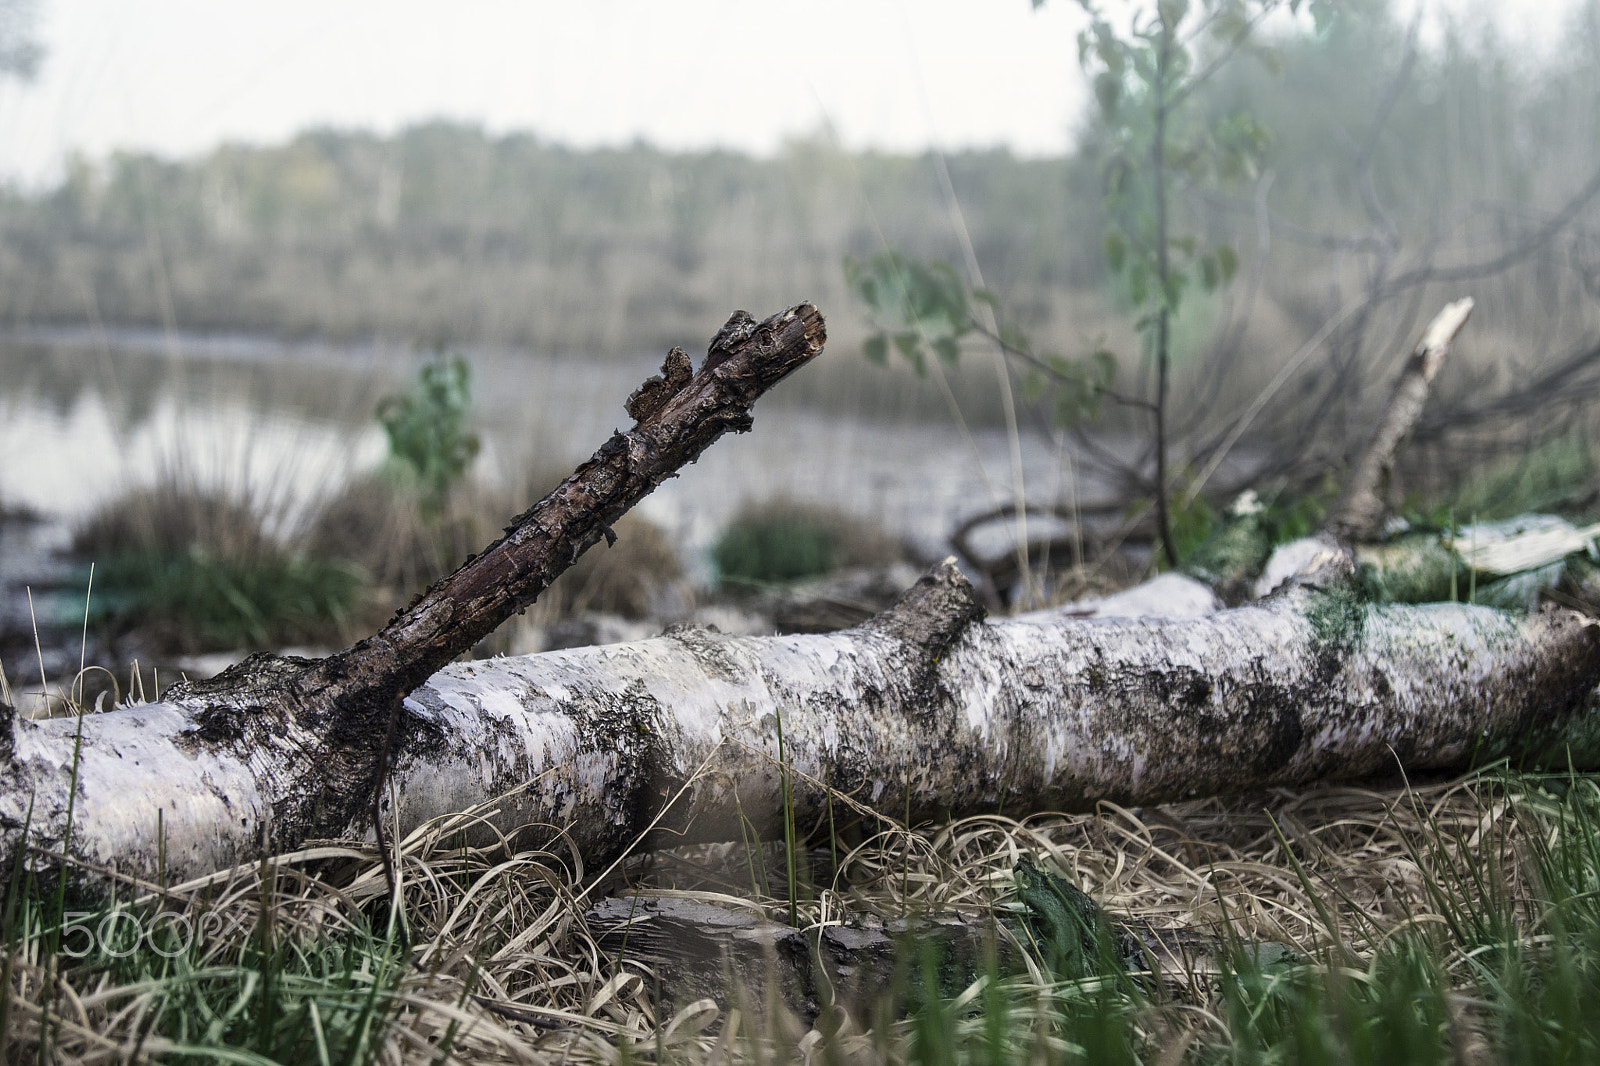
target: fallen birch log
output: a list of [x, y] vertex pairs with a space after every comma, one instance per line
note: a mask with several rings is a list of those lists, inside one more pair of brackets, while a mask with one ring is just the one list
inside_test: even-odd
[[[394, 770], [394, 822], [401, 831], [496, 798], [498, 827], [547, 826], [595, 863], [643, 839], [644, 846], [739, 837], [742, 822], [767, 837], [781, 834], [780, 729], [798, 825], [813, 826], [827, 817], [825, 782], [863, 807], [916, 822], [993, 810], [1084, 809], [1103, 799], [1137, 803], [1375, 773], [1398, 763], [1412, 770], [1454, 767], [1563, 735], [1600, 679], [1600, 637], [1578, 613], [1553, 609], [1526, 618], [1464, 604], [1382, 608], [1361, 604], [1340, 585], [1295, 584], [1262, 603], [1193, 620], [1040, 618], [985, 624], [967, 582], [949, 565], [924, 578], [893, 610], [854, 631], [789, 637], [729, 638], [692, 628], [638, 643], [450, 665], [406, 699]], [[182, 881], [302, 843], [273, 823], [276, 805], [316, 784], [306, 742], [269, 708], [226, 732], [215, 728], [216, 703], [192, 696], [83, 718], [69, 719], [13, 723], [0, 796], [6, 846], [14, 850], [28, 821], [34, 841], [52, 851], [64, 847], [69, 783], [77, 779], [70, 853], [145, 880]], [[360, 835], [369, 829], [359, 816], [327, 835]], [[1579, 764], [1595, 765], [1595, 749], [1574, 753]]]
[[[72, 856], [72, 869], [174, 884], [325, 837], [371, 834], [367, 797], [391, 766], [382, 817], [401, 832], [493, 800], [497, 828], [541, 827], [595, 864], [630, 848], [781, 833], [784, 791], [802, 828], [821, 822], [831, 801], [914, 821], [997, 810], [1082, 809], [1104, 799], [1137, 803], [1375, 773], [1388, 767], [1446, 768], [1581, 736], [1600, 671], [1600, 632], [1576, 612], [1552, 609], [1526, 616], [1459, 604], [1375, 606], [1356, 595], [1349, 554], [1329, 540], [1314, 566], [1259, 603], [1198, 618], [1080, 618], [1067, 611], [987, 624], [972, 588], [950, 562], [933, 569], [889, 611], [854, 629], [829, 634], [743, 639], [687, 627], [638, 643], [439, 666], [407, 655], [442, 655], [444, 633], [478, 633], [495, 613], [513, 610], [560, 565], [522, 560], [518, 537], [569, 558], [601, 536], [627, 499], [665, 477], [654, 432], [681, 415], [675, 440], [704, 441], [747, 422], [754, 386], [721, 401], [717, 373], [726, 364], [746, 383], [775, 352], [816, 353], [821, 317], [803, 306], [762, 324], [686, 383], [687, 360], [668, 365], [663, 388], [630, 405], [641, 424], [611, 442], [496, 545], [435, 588], [379, 635], [328, 661], [256, 658], [231, 675], [168, 693], [167, 701], [70, 719], [10, 722], [0, 733], [0, 862], [31, 844], [35, 854]], [[1577, 765], [1600, 765], [1600, 741], [1572, 747]], [[715, 434], [696, 427], [694, 409], [722, 419]], [[412, 683], [432, 674], [390, 711], [384, 700]]]

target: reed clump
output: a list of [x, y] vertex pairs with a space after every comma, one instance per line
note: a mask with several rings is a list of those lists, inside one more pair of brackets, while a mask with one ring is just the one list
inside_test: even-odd
[[94, 564], [94, 590], [88, 622], [119, 632], [137, 630], [148, 644], [178, 652], [332, 642], [344, 639], [363, 599], [361, 575], [336, 560], [305, 554], [268, 532], [270, 517], [258, 501], [204, 485], [178, 472], [167, 472], [154, 486], [127, 491], [88, 518], [75, 529], [71, 545], [76, 556]]

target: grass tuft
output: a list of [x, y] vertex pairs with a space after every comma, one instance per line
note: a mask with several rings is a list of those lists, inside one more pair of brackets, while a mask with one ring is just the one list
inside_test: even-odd
[[134, 628], [159, 647], [180, 652], [247, 648], [272, 649], [293, 643], [341, 641], [364, 596], [361, 576], [346, 564], [297, 554], [266, 533], [267, 515], [252, 501], [202, 487], [178, 474], [169, 474], [151, 488], [129, 492], [100, 509], [73, 532], [74, 553], [95, 563], [95, 598], [90, 611], [90, 623], [122, 631]]
[[730, 585], [762, 585], [786, 583], [824, 574], [841, 567], [888, 564], [902, 557], [904, 551], [886, 535], [842, 513], [783, 500], [743, 508], [730, 522], [713, 547], [713, 557], [721, 582]]

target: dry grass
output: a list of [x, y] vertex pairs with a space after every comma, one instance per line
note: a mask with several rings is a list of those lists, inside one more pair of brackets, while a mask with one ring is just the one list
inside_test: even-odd
[[72, 549], [78, 555], [94, 559], [132, 550], [181, 555], [197, 545], [219, 556], [242, 559], [258, 556], [273, 547], [264, 530], [263, 510], [252, 500], [237, 495], [224, 488], [202, 487], [195, 478], [169, 468], [152, 487], [131, 490], [105, 504], [73, 530]]
[[73, 531], [72, 549], [80, 559], [96, 564], [95, 602], [89, 620], [99, 629], [118, 635], [135, 634], [138, 642], [161, 650], [186, 651], [347, 642], [361, 628], [351, 624], [361, 594], [359, 575], [336, 562], [297, 553], [268, 531], [283, 517], [268, 501], [247, 491], [208, 485], [182, 465], [166, 469], [154, 485], [129, 491], [102, 506]]
[[[1151, 924], [1292, 944], [1306, 955], [1362, 969], [1382, 943], [1408, 930], [1436, 935], [1457, 920], [1436, 886], [1471, 887], [1461, 871], [1478, 868], [1512, 901], [1529, 899], [1528, 836], [1550, 833], [1549, 797], [1520, 779], [1472, 777], [1414, 788], [1328, 787], [1132, 810], [1109, 806], [1087, 815], [981, 816], [912, 832], [891, 823], [843, 858], [835, 875], [798, 906], [801, 924], [837, 923], [858, 912], [991, 911], [1010, 902], [1012, 866], [1022, 855], [1053, 864], [1110, 910]], [[394, 1062], [626, 1062], [643, 1053], [688, 1062], [811, 1062], [825, 1044], [836, 1062], [902, 1062], [906, 1022], [827, 1016], [815, 1028], [790, 1015], [750, 1016], [747, 1004], [701, 1000], [669, 1014], [657, 1009], [648, 970], [607, 957], [585, 924], [583, 911], [603, 894], [627, 891], [559, 842], [540, 849], [504, 837], [487, 848], [463, 846], [463, 830], [487, 828], [487, 809], [439, 820], [417, 830], [397, 846], [404, 920], [412, 941], [391, 987], [384, 991], [374, 1058]], [[385, 877], [372, 844], [341, 841], [146, 896], [135, 913], [159, 907], [221, 931], [189, 965], [221, 973], [239, 971], [266, 928], [276, 941], [307, 946], [393, 921]], [[57, 1062], [104, 1062], [167, 1058], [180, 1050], [169, 1038], [147, 1031], [164, 990], [160, 980], [119, 980], [112, 966], [61, 968], [34, 941], [13, 958], [9, 1053], [33, 1055], [43, 1034]], [[1212, 990], [1195, 985], [1189, 1002], [1151, 1005], [1140, 1025], [1147, 1034], [1214, 1030], [1222, 1011]], [[666, 857], [659, 870], [741, 858], [738, 847], [720, 845]], [[788, 901], [759, 897], [749, 900], [777, 919], [787, 915]], [[1455, 944], [1448, 965], [1473, 945]]]
[[420, 496], [383, 473], [375, 472], [356, 478], [322, 503], [299, 540], [306, 552], [314, 557], [344, 560], [362, 568], [379, 594], [374, 616], [379, 618], [461, 564], [471, 553], [483, 549], [513, 510], [505, 499], [470, 482], [457, 487], [446, 499], [442, 513], [435, 518], [425, 515]]

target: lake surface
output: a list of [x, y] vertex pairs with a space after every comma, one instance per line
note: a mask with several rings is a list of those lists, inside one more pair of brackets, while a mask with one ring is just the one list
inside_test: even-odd
[[[264, 502], [284, 526], [385, 457], [386, 443], [373, 414], [380, 396], [405, 390], [424, 356], [398, 344], [294, 344], [249, 337], [218, 338], [85, 330], [15, 332], [0, 336], [0, 501], [47, 515], [56, 533], [128, 487], [151, 484], [168, 468]], [[658, 489], [638, 510], [672, 536], [692, 574], [708, 575], [707, 553], [719, 530], [742, 505], [780, 497], [839, 509], [905, 538], [930, 557], [946, 553], [948, 533], [961, 519], [1011, 498], [1010, 442], [1003, 431], [978, 427], [965, 435], [954, 427], [897, 416], [878, 399], [865, 406], [837, 396], [825, 408], [783, 400], [791, 380], [756, 405], [754, 431], [721, 440], [696, 464]], [[492, 484], [522, 485], [531, 470], [568, 472], [627, 420], [622, 403], [639, 382], [659, 369], [660, 354], [627, 359], [537, 358], [516, 351], [469, 351], [479, 428], [485, 444], [474, 474]], [[1040, 436], [1023, 441], [1023, 479], [1033, 501], [1103, 498], [1104, 487], [1079, 483], [1070, 455]], [[828, 353], [821, 359], [854, 359], [854, 353]]]

